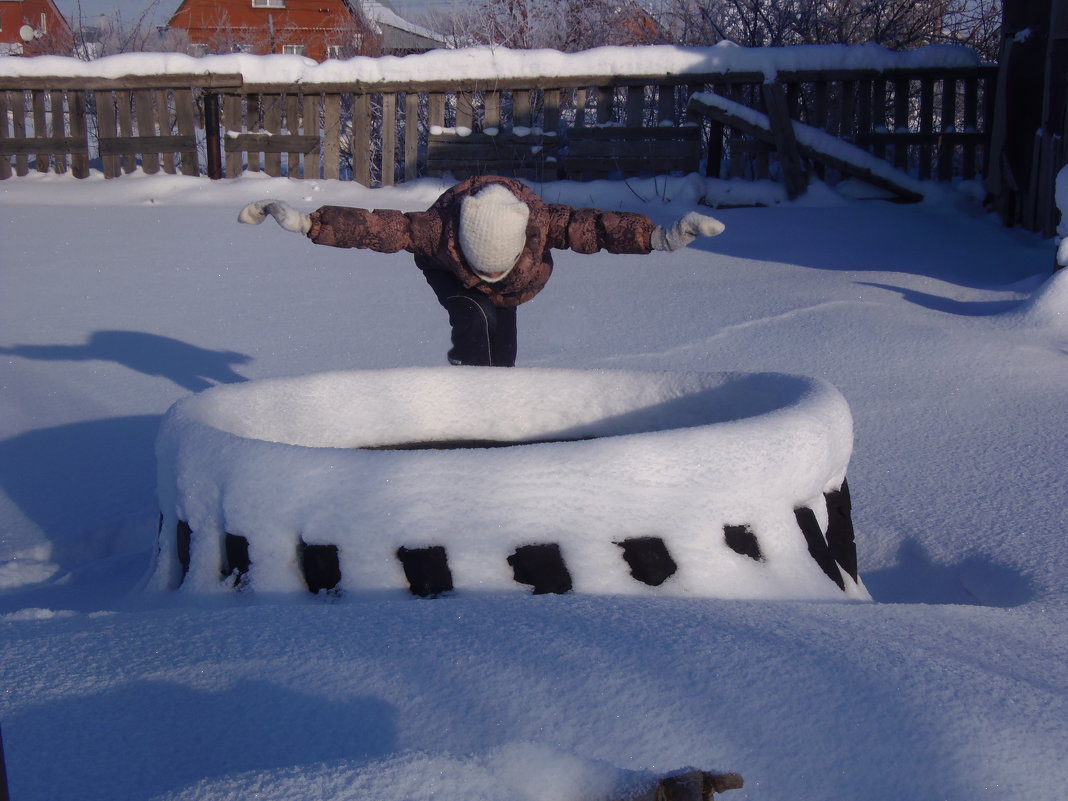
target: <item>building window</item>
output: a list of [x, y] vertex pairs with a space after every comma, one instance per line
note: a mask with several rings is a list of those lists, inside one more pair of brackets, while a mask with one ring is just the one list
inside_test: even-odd
[[250, 44], [237, 44], [234, 48], [234, 53], [254, 54], [255, 50], [254, 45]]
[[189, 45], [189, 54], [194, 57], [201, 57], [207, 55], [209, 51], [208, 45], [204, 43], [193, 43]]
[[339, 59], [343, 58], [343, 45], [327, 45], [327, 58], [332, 59]]
[[251, 0], [252, 8], [285, 8], [286, 6], [285, 0]]
[[306, 54], [306, 46], [298, 44], [287, 44], [282, 47], [283, 54], [298, 55], [302, 56]]

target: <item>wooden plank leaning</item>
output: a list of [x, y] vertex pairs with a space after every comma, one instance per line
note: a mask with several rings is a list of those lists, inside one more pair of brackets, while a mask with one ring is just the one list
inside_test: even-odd
[[[918, 186], [907, 174], [877, 159], [869, 153], [810, 126], [794, 121], [793, 127], [799, 153], [806, 158], [819, 161], [845, 174], [890, 192], [902, 201], [915, 202], [922, 200], [923, 196]], [[691, 97], [688, 107], [691, 112], [734, 127], [764, 141], [773, 142], [774, 138], [767, 115], [713, 93], [699, 93]]]
[[782, 83], [764, 83], [762, 87], [763, 98], [768, 114], [771, 136], [778, 152], [788, 197], [792, 200], [807, 192], [807, 180], [800, 156], [792, 122], [788, 110], [785, 91]]

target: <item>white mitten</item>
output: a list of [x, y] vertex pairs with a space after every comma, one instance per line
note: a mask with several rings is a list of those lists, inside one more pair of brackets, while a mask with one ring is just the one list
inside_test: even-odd
[[724, 224], [712, 217], [695, 212], [690, 212], [675, 222], [669, 230], [657, 225], [651, 235], [651, 245], [654, 250], [673, 251], [686, 246], [699, 236], [716, 236], [725, 230]]
[[260, 224], [268, 214], [274, 217], [280, 226], [285, 230], [303, 234], [307, 234], [311, 227], [311, 221], [309, 216], [289, 206], [283, 201], [268, 199], [253, 202], [246, 205], [239, 214], [239, 222], [250, 224]]

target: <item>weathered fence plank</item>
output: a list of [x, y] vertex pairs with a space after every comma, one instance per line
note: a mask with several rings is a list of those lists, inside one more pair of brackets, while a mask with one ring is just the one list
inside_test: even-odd
[[397, 129], [396, 116], [396, 95], [392, 93], [384, 93], [382, 97], [381, 160], [381, 170], [380, 181], [383, 186], [392, 186], [395, 181], [396, 159], [396, 133]]
[[360, 94], [354, 98], [351, 150], [352, 152], [353, 180], [367, 186], [371, 184], [371, 157], [370, 148], [372, 141], [370, 95], [366, 94]]
[[793, 199], [805, 193], [807, 186], [807, 181], [802, 164], [784, 90], [780, 83], [765, 83], [762, 88], [773, 140], [782, 166], [788, 198]]
[[[158, 140], [156, 129], [152, 104], [151, 90], [145, 89], [134, 90], [134, 103], [138, 140], [143, 142], [145, 147], [152, 147], [155, 143], [150, 140]], [[159, 153], [146, 150], [141, 153], [143, 171], [148, 174], [154, 174], [159, 172]]]
[[[46, 107], [46, 92], [41, 90], [31, 90], [35, 136], [48, 137], [48, 129]], [[38, 172], [47, 173], [50, 168], [50, 159], [47, 151], [35, 151], [35, 161]]]
[[957, 129], [956, 120], [957, 89], [955, 79], [948, 78], [942, 81], [940, 131], [943, 135], [939, 144], [938, 167], [938, 180], [948, 182], [954, 174], [954, 158], [955, 148], [952, 140], [947, 134], [955, 133]]
[[222, 111], [224, 147], [224, 169], [226, 177], [232, 178], [241, 175], [243, 159], [241, 151], [230, 147], [231, 138], [245, 131], [242, 115], [242, 96], [234, 93], [227, 93], [222, 100]]
[[303, 131], [305, 136], [313, 136], [316, 141], [315, 146], [305, 153], [303, 177], [310, 179], [319, 179], [321, 163], [320, 154], [321, 139], [320, 124], [321, 117], [320, 112], [321, 94], [306, 91], [302, 97], [302, 109]]
[[[285, 129], [290, 136], [296, 136], [300, 129], [300, 100], [296, 92], [291, 92], [286, 95], [285, 116]], [[299, 177], [301, 169], [301, 154], [319, 146], [318, 136], [313, 137], [306, 137], [305, 140], [312, 139], [314, 140], [304, 148], [294, 144], [293, 149], [288, 150], [287, 173], [288, 177]]]
[[[418, 170], [420, 135], [420, 128], [419, 111], [420, 97], [417, 92], [406, 92], [405, 97], [404, 130], [405, 180], [413, 180], [418, 177]], [[485, 113], [489, 113], [488, 105]]]
[[[921, 81], [920, 96], [920, 133], [930, 135], [934, 129], [934, 79], [924, 77]], [[928, 179], [932, 174], [932, 152], [930, 148], [924, 148], [920, 150], [919, 165], [919, 178]]]
[[324, 168], [324, 178], [329, 180], [340, 178], [341, 138], [342, 134], [341, 115], [341, 96], [337, 93], [327, 93], [324, 98], [324, 138], [323, 151], [325, 163]]
[[[0, 180], [10, 178], [12, 174], [11, 164], [7, 157], [7, 151], [5, 146], [10, 138], [8, 126], [9, 112], [9, 96], [7, 91], [0, 91], [0, 155]], [[16, 92], [15, 95], [21, 97], [22, 92]]]
[[[173, 134], [174, 130], [169, 109], [168, 94], [165, 89], [154, 89], [156, 110], [158, 118], [159, 132], [163, 135]], [[168, 148], [161, 152], [162, 166], [165, 173], [172, 175], [176, 173], [176, 166], [175, 151]]]
[[[65, 100], [63, 90], [51, 90], [49, 94], [49, 107], [50, 117], [53, 134], [53, 139], [65, 139], [66, 128], [64, 104]], [[67, 172], [66, 151], [57, 148], [50, 154], [54, 160], [55, 173], [62, 174]]]
[[[263, 106], [263, 129], [269, 136], [263, 138], [264, 142], [282, 133], [282, 118], [283, 94], [261, 95]], [[261, 150], [264, 157], [264, 171], [273, 176], [281, 176], [281, 155], [282, 151], [271, 148]]]
[[558, 133], [560, 125], [560, 106], [561, 90], [557, 89], [548, 89], [543, 91], [542, 95], [543, 109], [543, 117], [542, 128], [547, 133]]
[[[910, 81], [906, 79], [898, 79], [893, 82], [894, 90], [894, 133], [905, 133], [909, 131], [910, 117]], [[894, 146], [894, 156], [893, 165], [899, 169], [905, 169], [908, 163], [908, 150], [904, 143]]]
[[194, 176], [199, 175], [198, 153], [195, 144], [195, 137], [196, 123], [193, 93], [191, 89], [179, 88], [174, 91], [176, 122], [179, 135], [193, 138], [194, 146], [180, 152], [181, 164], [180, 168], [183, 175]]
[[[978, 94], [979, 82], [974, 77], [964, 80], [963, 133], [975, 133], [978, 129]], [[962, 157], [961, 174], [964, 179], [969, 180], [974, 178], [976, 174], [976, 144], [965, 144], [962, 149]]]
[[86, 114], [86, 93], [82, 91], [74, 91], [69, 93], [69, 109], [71, 138], [82, 143], [78, 148], [71, 150], [71, 161], [72, 173], [75, 178], [83, 179], [89, 176], [88, 137]]
[[513, 127], [528, 127], [532, 126], [531, 90], [514, 90], [512, 94], [513, 120]]
[[98, 133], [98, 145], [105, 145], [104, 149], [100, 154], [105, 177], [110, 178], [118, 177], [120, 170], [118, 153], [109, 153], [105, 143], [118, 141], [117, 116], [115, 106], [115, 93], [110, 91], [98, 91], [94, 93], [97, 105]]
[[[19, 139], [25, 139], [27, 134], [25, 107], [25, 97], [23, 91], [11, 92], [11, 105], [15, 112], [12, 116], [12, 138]], [[20, 176], [28, 175], [28, 154], [16, 154], [15, 173]], [[0, 136], [6, 136], [6, 132], [8, 116], [8, 108], [5, 101], [5, 105], [0, 111], [0, 119], [2, 119], [0, 131]], [[7, 93], [0, 93], [1, 97]], [[10, 176], [10, 166], [8, 172]]]
[[643, 127], [645, 124], [644, 118], [645, 106], [645, 98], [644, 87], [636, 87], [632, 86], [626, 88], [625, 122], [628, 127]]

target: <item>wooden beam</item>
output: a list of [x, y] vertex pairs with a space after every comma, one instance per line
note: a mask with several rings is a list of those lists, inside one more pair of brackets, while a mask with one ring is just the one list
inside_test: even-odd
[[111, 156], [145, 154], [157, 154], [191, 149], [196, 147], [195, 137], [191, 136], [169, 136], [107, 137], [99, 137], [98, 142], [100, 156]]
[[763, 97], [768, 114], [771, 135], [779, 156], [788, 197], [792, 200], [807, 192], [807, 182], [792, 124], [788, 111], [786, 96], [783, 85], [779, 83], [766, 83], [762, 85]]
[[[273, 135], [265, 133], [244, 133], [225, 136], [224, 150], [228, 153], [248, 151], [275, 154], [306, 154], [318, 149], [320, 142], [319, 137], [314, 135], [297, 135], [285, 134]], [[173, 137], [178, 140], [183, 137]]]
[[113, 78], [86, 76], [0, 76], [0, 89], [81, 90], [125, 90], [173, 88], [241, 89], [244, 78], [239, 74], [160, 74], [156, 75], [132, 75]]
[[[810, 137], [796, 137], [798, 150], [806, 158], [820, 161], [846, 174], [892, 193], [902, 200], [916, 202], [922, 200], [923, 195], [906, 184], [912, 183], [910, 177], [887, 164], [887, 174], [880, 174], [841, 157], [839, 153], [854, 153], [872, 158], [868, 153], [828, 134], [794, 121], [795, 137], [798, 130], [812, 133]], [[690, 98], [689, 108], [692, 112], [731, 126], [766, 142], [775, 142], [770, 123], [766, 115], [718, 96], [698, 94]]]

